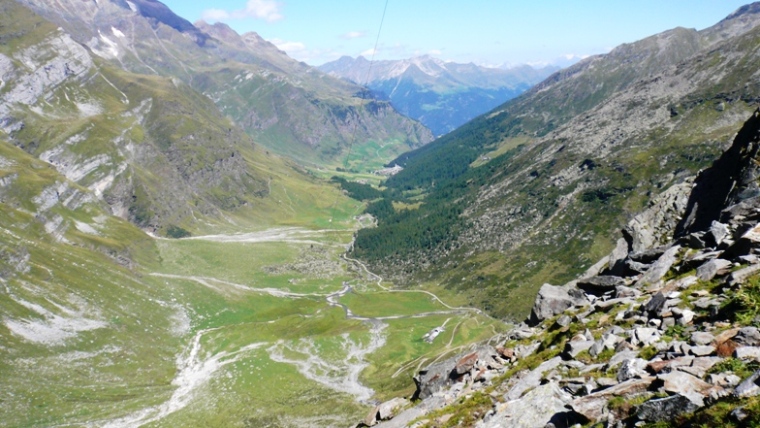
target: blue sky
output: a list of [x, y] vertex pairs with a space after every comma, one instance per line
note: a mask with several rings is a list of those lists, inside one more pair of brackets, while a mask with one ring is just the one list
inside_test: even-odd
[[[535, 0], [531, 1], [501, 0], [389, 0], [375, 59], [398, 59], [427, 54], [446, 60], [490, 65], [552, 62], [564, 56], [582, 56], [606, 52], [612, 47], [679, 26], [700, 29], [713, 25], [749, 1], [723, 0]], [[387, 0], [217, 0], [212, 3], [182, 0], [161, 0], [177, 13], [192, 22], [201, 19], [224, 22], [240, 33], [254, 31], [275, 44], [296, 59], [315, 65], [336, 59], [342, 55], [371, 57]]]

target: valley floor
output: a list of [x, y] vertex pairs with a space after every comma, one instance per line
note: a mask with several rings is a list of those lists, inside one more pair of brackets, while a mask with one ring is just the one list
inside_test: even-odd
[[[100, 302], [93, 322], [99, 322], [90, 341], [77, 332], [55, 344], [34, 343], [11, 323], [33, 330], [29, 320], [5, 318], [5, 323], [26, 346], [2, 360], [8, 388], [0, 402], [0, 411], [7, 426], [96, 426], [119, 427], [156, 426], [344, 426], [362, 419], [376, 401], [412, 393], [410, 378], [421, 366], [464, 350], [469, 345], [503, 330], [503, 325], [476, 310], [444, 303], [453, 296], [438, 297], [439, 290], [395, 290], [357, 261], [342, 256], [352, 239], [352, 228], [314, 230], [297, 227], [279, 227], [250, 233], [205, 235], [178, 240], [155, 239], [160, 261], [152, 271], [143, 272], [140, 290], [99, 290], [95, 300]], [[38, 389], [46, 383], [57, 383], [57, 399]], [[439, 327], [443, 330], [430, 344], [422, 339], [427, 332]], [[29, 407], [30, 402], [45, 407], [44, 413]], [[157, 343], [143, 343], [143, 337], [152, 337]]]

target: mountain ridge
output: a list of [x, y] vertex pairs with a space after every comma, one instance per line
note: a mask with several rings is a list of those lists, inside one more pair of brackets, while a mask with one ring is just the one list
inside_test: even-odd
[[[365, 102], [363, 88], [325, 75], [306, 65], [292, 59], [253, 33], [242, 38], [244, 43], [227, 43], [233, 38], [229, 29], [200, 24], [205, 31], [176, 16], [160, 2], [148, 1], [129, 4], [121, 1], [106, 0], [82, 4], [72, 1], [26, 0], [22, 3], [68, 30], [75, 39], [106, 60], [136, 73], [162, 75], [180, 80], [212, 99], [224, 114], [243, 127], [245, 131], [268, 149], [310, 165], [334, 166], [346, 155], [354, 137], [354, 121], [360, 123], [355, 132], [360, 145], [371, 140], [381, 140], [373, 143], [388, 147], [386, 159], [432, 140], [432, 136], [419, 124], [396, 113], [392, 107], [378, 100]], [[228, 42], [216, 40], [208, 32], [217, 33]], [[307, 132], [305, 128], [313, 128], [315, 132]]]
[[506, 69], [480, 67], [474, 64], [460, 64], [448, 62], [426, 55], [402, 60], [383, 60], [371, 62], [360, 56], [355, 59], [345, 56], [335, 61], [323, 64], [319, 69], [329, 74], [343, 78], [358, 84], [366, 85], [375, 92], [388, 99], [400, 111], [430, 127], [436, 135], [445, 134], [476, 116], [521, 93], [550, 74], [557, 68], [547, 67], [535, 69], [527, 65]]

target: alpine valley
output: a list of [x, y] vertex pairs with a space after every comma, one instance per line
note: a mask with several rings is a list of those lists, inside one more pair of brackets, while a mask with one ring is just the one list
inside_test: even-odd
[[370, 61], [361, 56], [355, 59], [346, 57], [321, 65], [319, 69], [329, 74], [346, 79], [357, 84], [364, 84], [380, 96], [389, 100], [402, 113], [421, 122], [439, 136], [448, 133], [476, 117], [521, 94], [560, 68], [553, 66], [547, 66], [537, 69], [527, 65], [505, 68], [491, 68], [468, 64], [445, 62], [428, 56], [396, 61]]
[[[367, 62], [345, 58], [320, 70], [296, 61], [253, 32], [240, 35], [224, 24], [190, 23], [156, 0], [0, 0], [0, 425], [11, 427], [383, 427], [756, 426], [760, 423], [760, 188], [757, 153], [760, 142], [760, 3], [750, 4], [703, 31], [677, 28], [582, 61], [562, 71], [517, 68], [498, 72], [425, 58], [378, 64], [368, 89], [328, 73], [355, 79]], [[384, 180], [372, 171], [396, 164], [404, 169]], [[501, 105], [491, 103], [523, 93]]]

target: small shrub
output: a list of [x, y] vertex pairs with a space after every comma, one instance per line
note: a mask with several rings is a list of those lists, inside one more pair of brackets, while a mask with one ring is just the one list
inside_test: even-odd
[[179, 239], [191, 236], [191, 233], [183, 228], [178, 226], [170, 225], [167, 229], [167, 236], [171, 238]]
[[734, 320], [744, 325], [750, 325], [760, 312], [760, 276], [755, 276], [730, 294], [729, 305], [736, 308], [733, 312]]
[[648, 361], [655, 357], [658, 353], [659, 351], [655, 347], [650, 345], [641, 349], [639, 353], [639, 357], [643, 359]]

